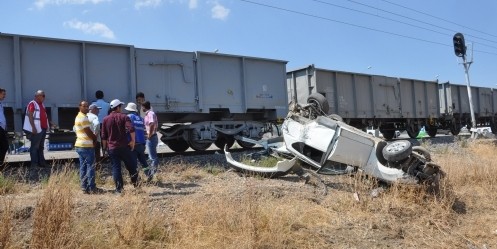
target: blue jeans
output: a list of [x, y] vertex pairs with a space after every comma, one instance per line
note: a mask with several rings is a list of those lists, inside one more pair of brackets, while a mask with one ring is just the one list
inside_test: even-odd
[[155, 135], [148, 139], [147, 138], [146, 145], [148, 152], [149, 159], [151, 160], [150, 171], [148, 176], [146, 171], [145, 173], [148, 177], [149, 175], [149, 177], [154, 175], [156, 171], [157, 167], [159, 163], [157, 153], [158, 137], [159, 136]]
[[133, 160], [133, 153], [128, 146], [125, 147], [120, 147], [109, 150], [109, 157], [111, 158], [112, 168], [112, 173], [116, 188], [117, 193], [123, 191], [123, 180], [121, 168], [121, 161], [123, 161], [127, 170], [129, 173], [132, 182], [135, 187], [139, 186], [138, 185], [138, 179], [137, 164], [136, 160]]
[[96, 189], [95, 178], [95, 166], [94, 162], [95, 158], [95, 153], [94, 148], [85, 148], [77, 147], [76, 150], [79, 156], [79, 161], [80, 165], [79, 172], [81, 185], [81, 189], [88, 192]]
[[136, 143], [133, 151], [133, 160], [139, 162], [140, 162], [141, 165], [145, 172], [146, 175], [148, 170], [148, 165], [147, 158], [145, 154], [145, 144]]
[[44, 156], [44, 146], [46, 134], [46, 129], [42, 129], [42, 131], [36, 134], [34, 134], [30, 133], [30, 137], [29, 139], [31, 143], [30, 150], [31, 166], [46, 166], [46, 164]]

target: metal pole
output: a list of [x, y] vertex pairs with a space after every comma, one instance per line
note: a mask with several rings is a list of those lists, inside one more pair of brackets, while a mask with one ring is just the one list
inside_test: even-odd
[[[476, 129], [476, 123], [473, 106], [472, 99], [472, 94], [470, 84], [469, 71], [469, 67], [471, 63], [472, 62], [466, 62], [466, 58], [467, 57], [463, 56], [463, 63], [465, 70], [465, 75], [467, 86], [467, 87], [469, 102], [471, 118], [472, 128], [471, 130]], [[476, 135], [476, 131], [473, 131], [472, 133], [472, 137], [475, 137]]]

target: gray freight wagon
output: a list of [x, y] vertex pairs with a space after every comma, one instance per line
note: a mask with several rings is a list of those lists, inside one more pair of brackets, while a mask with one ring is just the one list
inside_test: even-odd
[[304, 104], [311, 93], [318, 92], [325, 96], [330, 106], [328, 114], [337, 114], [342, 117], [344, 121], [360, 129], [373, 126], [379, 129], [387, 140], [395, 137], [395, 130], [406, 130], [411, 137], [416, 137], [422, 125], [431, 136], [435, 136], [439, 125], [440, 111], [439, 104], [438, 83], [434, 81], [426, 81], [356, 73], [315, 68], [313, 64], [307, 67], [287, 72], [287, 81], [288, 99]]
[[[472, 126], [468, 92], [466, 85], [458, 85], [447, 82], [445, 83], [439, 84], [440, 106], [440, 113], [443, 115], [440, 121], [441, 125], [450, 129], [453, 134], [458, 134], [462, 126], [467, 126], [469, 129]], [[473, 110], [477, 127], [486, 126], [491, 126], [492, 132], [497, 133], [497, 127], [495, 124], [495, 113], [497, 110], [497, 91], [491, 88], [471, 86], [471, 91]]]
[[[160, 123], [169, 123], [162, 128], [162, 141], [176, 151], [183, 151], [190, 147], [197, 150], [204, 150], [213, 143], [221, 147], [226, 143], [233, 144], [237, 135], [254, 139], [258, 139], [271, 127], [271, 123], [284, 118], [287, 112], [286, 77], [286, 61], [252, 57], [204, 52], [190, 52], [144, 49], [128, 45], [102, 43], [7, 34], [1, 33], [0, 38], [0, 87], [7, 89], [7, 97], [4, 103], [9, 130], [21, 131], [26, 104], [33, 99], [35, 91], [39, 89], [44, 90], [47, 96], [45, 103], [50, 120], [62, 130], [71, 130], [80, 100], [94, 101], [96, 90], [102, 90], [107, 101], [117, 98], [125, 102], [134, 102], [136, 93], [143, 92], [157, 114]], [[241, 141], [240, 146], [252, 146]]]

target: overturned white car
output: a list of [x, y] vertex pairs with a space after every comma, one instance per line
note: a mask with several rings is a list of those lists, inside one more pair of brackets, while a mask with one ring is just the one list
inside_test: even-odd
[[226, 158], [232, 167], [240, 171], [257, 173], [272, 177], [284, 175], [290, 172], [298, 172], [296, 163], [298, 159], [311, 166], [317, 173], [326, 174], [336, 174], [354, 171], [362, 171], [366, 174], [388, 183], [398, 182], [405, 183], [437, 185], [443, 173], [438, 165], [433, 163], [429, 152], [422, 147], [414, 146], [407, 140], [397, 140], [390, 143], [370, 135], [343, 122], [339, 116], [335, 115], [326, 116], [323, 111], [329, 107], [325, 97], [319, 94], [312, 94], [304, 106], [292, 103], [287, 117], [281, 127], [282, 137], [258, 141], [241, 138], [245, 141], [260, 144], [273, 156], [277, 157], [279, 161], [274, 167], [263, 167], [235, 161], [225, 147]]

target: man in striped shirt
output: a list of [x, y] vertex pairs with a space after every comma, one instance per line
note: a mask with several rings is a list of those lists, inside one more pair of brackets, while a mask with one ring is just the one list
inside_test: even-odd
[[95, 154], [94, 147], [97, 141], [97, 138], [90, 128], [91, 124], [87, 116], [89, 109], [89, 103], [86, 101], [81, 101], [79, 105], [79, 112], [75, 119], [74, 129], [77, 137], [75, 144], [76, 151], [79, 156], [80, 167], [79, 171], [82, 191], [87, 194], [92, 193], [100, 192], [95, 183]]

